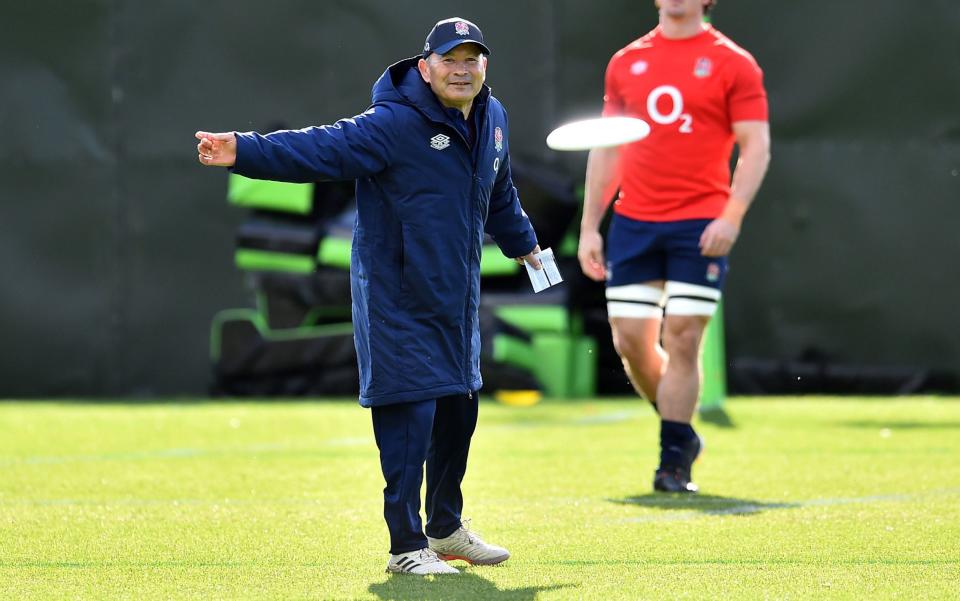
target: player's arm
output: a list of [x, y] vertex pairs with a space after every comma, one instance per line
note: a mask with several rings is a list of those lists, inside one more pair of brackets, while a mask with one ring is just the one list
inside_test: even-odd
[[213, 134], [197, 131], [199, 160], [206, 165], [232, 167], [235, 173], [253, 178], [300, 183], [330, 180], [348, 180], [377, 173], [389, 166], [396, 139], [390, 108], [377, 106], [351, 119], [343, 119], [332, 125], [274, 132], [266, 135], [233, 132]]
[[733, 175], [730, 198], [722, 215], [739, 226], [758, 191], [765, 176], [770, 160], [770, 140], [769, 123], [760, 121], [743, 121], [732, 124], [739, 151], [739, 158]]
[[[594, 149], [588, 154], [583, 208], [578, 249], [578, 258], [583, 273], [589, 278], [596, 281], [603, 281], [606, 277], [605, 260], [603, 250], [603, 239], [599, 231], [600, 225], [617, 189], [620, 184], [620, 147]], [[610, 117], [625, 114], [625, 101], [621, 94], [616, 72], [620, 53], [616, 53], [609, 61], [605, 72], [604, 83], [604, 99], [603, 116]]]
[[733, 176], [730, 196], [721, 216], [708, 225], [704, 231], [700, 241], [701, 252], [704, 256], [717, 257], [728, 255], [737, 239], [745, 216], [764, 179], [770, 160], [770, 141], [769, 124], [765, 121], [740, 121], [732, 124], [739, 151], [739, 157]]
[[596, 281], [603, 281], [606, 277], [602, 237], [599, 232], [600, 225], [613, 198], [613, 190], [618, 184], [619, 179], [618, 172], [620, 156], [620, 147], [594, 149], [589, 153], [586, 172], [585, 193], [578, 250], [578, 257], [583, 273], [588, 277]]

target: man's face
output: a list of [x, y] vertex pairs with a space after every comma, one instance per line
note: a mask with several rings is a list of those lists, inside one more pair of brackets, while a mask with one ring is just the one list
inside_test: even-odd
[[485, 80], [486, 59], [478, 45], [470, 43], [457, 45], [449, 52], [441, 56], [434, 53], [419, 62], [419, 69], [424, 81], [428, 83], [442, 105], [454, 108], [462, 108], [469, 105], [480, 91]]
[[699, 14], [702, 14], [704, 5], [708, 4], [710, 0], [656, 0], [656, 4], [662, 14], [669, 17], [677, 19]]

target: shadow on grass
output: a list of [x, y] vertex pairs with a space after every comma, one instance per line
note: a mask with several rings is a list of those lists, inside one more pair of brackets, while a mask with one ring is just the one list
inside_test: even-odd
[[458, 599], [505, 601], [534, 601], [539, 593], [571, 587], [575, 585], [560, 585], [518, 588], [514, 589], [499, 589], [493, 582], [462, 569], [461, 574], [430, 577], [402, 574], [392, 574], [383, 582], [371, 584], [368, 590], [385, 601], [436, 601]]
[[920, 422], [922, 421], [905, 421], [857, 420], [853, 421], [840, 422], [836, 424], [845, 427], [871, 429], [912, 430], [939, 429], [947, 430], [954, 429], [960, 429], [960, 421], [952, 420]]
[[728, 428], [733, 429], [737, 427], [727, 412], [721, 407], [714, 408], [701, 409], [699, 412], [699, 419], [703, 422], [708, 423], [721, 428]]
[[644, 495], [626, 497], [621, 499], [609, 499], [610, 502], [623, 505], [633, 505], [653, 508], [669, 511], [694, 512], [710, 515], [753, 515], [769, 510], [786, 509], [800, 507], [798, 503], [773, 503], [754, 500], [701, 494], [680, 494], [649, 493]]

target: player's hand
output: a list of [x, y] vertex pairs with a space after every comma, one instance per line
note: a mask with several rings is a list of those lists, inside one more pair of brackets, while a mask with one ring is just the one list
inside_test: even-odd
[[701, 236], [699, 243], [702, 255], [706, 257], [722, 257], [728, 255], [737, 239], [740, 231], [740, 226], [734, 222], [721, 216], [708, 224]]
[[212, 133], [199, 131], [194, 135], [200, 141], [197, 146], [198, 159], [201, 164], [209, 166], [231, 167], [235, 164], [237, 145], [234, 132], [220, 133]]
[[583, 273], [589, 278], [595, 281], [604, 281], [606, 277], [605, 260], [603, 252], [603, 239], [599, 232], [595, 231], [581, 231], [577, 255]]
[[526, 255], [514, 259], [518, 264], [523, 265], [527, 263], [538, 270], [542, 269], [542, 265], [539, 259], [535, 255], [542, 252], [538, 244], [531, 252]]

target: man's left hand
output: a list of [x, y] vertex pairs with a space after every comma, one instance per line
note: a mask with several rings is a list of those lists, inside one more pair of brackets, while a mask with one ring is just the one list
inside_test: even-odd
[[701, 254], [706, 257], [720, 257], [728, 255], [737, 239], [740, 231], [740, 226], [731, 220], [723, 217], [719, 217], [707, 225], [700, 239], [699, 245], [701, 249]]
[[529, 263], [533, 267], [538, 270], [543, 269], [540, 260], [535, 255], [541, 252], [541, 250], [538, 244], [531, 252], [524, 256], [515, 258], [514, 260], [521, 265], [524, 265], [524, 263]]

